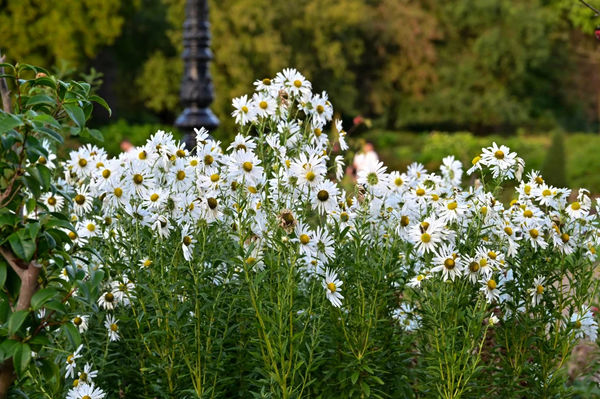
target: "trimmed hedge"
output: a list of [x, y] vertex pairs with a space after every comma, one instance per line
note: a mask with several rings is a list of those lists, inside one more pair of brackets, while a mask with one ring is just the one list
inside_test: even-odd
[[[505, 144], [525, 159], [527, 172], [532, 169], [541, 170], [549, 157], [557, 159], [548, 159], [549, 163], [559, 161], [561, 157], [552, 148], [552, 134], [537, 135], [529, 134], [519, 134], [512, 136], [493, 135], [485, 136], [476, 136], [467, 132], [448, 133], [436, 132], [417, 134], [418, 133], [372, 130], [363, 135], [364, 139], [373, 143], [380, 157], [390, 169], [405, 170], [408, 165], [415, 161], [423, 163], [429, 170], [437, 169], [443, 157], [450, 154], [456, 156], [467, 168], [474, 156], [480, 153], [482, 147], [488, 146], [493, 142]], [[596, 193], [600, 193], [600, 135], [585, 133], [564, 134], [564, 152], [566, 156], [564, 169], [568, 186], [572, 188], [585, 187]], [[554, 173], [562, 173], [560, 167], [556, 167]]]

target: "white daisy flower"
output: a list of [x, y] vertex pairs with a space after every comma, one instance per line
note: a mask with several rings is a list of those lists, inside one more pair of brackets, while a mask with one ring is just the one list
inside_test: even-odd
[[118, 341], [120, 340], [120, 336], [118, 332], [118, 321], [113, 315], [109, 314], [107, 314], [106, 319], [104, 324], [106, 328], [111, 342]]
[[331, 303], [335, 307], [341, 307], [342, 303], [341, 301], [344, 297], [340, 293], [343, 282], [340, 280], [338, 280], [338, 276], [335, 272], [330, 269], [326, 269], [325, 276], [322, 282], [322, 285], [325, 290], [327, 298]]

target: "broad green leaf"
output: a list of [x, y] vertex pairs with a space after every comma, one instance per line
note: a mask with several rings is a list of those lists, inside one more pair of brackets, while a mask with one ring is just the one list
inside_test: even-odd
[[17, 116], [0, 111], [0, 133], [3, 133], [14, 128], [22, 125], [23, 121], [18, 117]]
[[85, 128], [83, 131], [82, 137], [87, 138], [91, 138], [96, 141], [101, 143], [105, 140], [102, 134], [99, 130], [95, 129], [91, 129]]
[[0, 361], [3, 361], [8, 358], [12, 357], [15, 351], [16, 347], [16, 346], [19, 342], [15, 340], [9, 339], [5, 339], [4, 341], [0, 343]]
[[54, 118], [50, 115], [42, 113], [39, 114], [32, 118], [32, 122], [47, 124], [59, 129], [61, 128], [61, 126], [55, 118]]
[[52, 300], [45, 304], [45, 308], [48, 309], [52, 310], [58, 313], [59, 314], [65, 314], [67, 310], [64, 304], [58, 301]]
[[13, 361], [15, 369], [18, 375], [22, 375], [26, 369], [32, 359], [32, 355], [30, 347], [27, 343], [19, 343], [14, 353], [13, 357]]
[[52, 176], [50, 171], [45, 165], [39, 164], [36, 167], [39, 173], [41, 180], [42, 186], [44, 191], [47, 191], [50, 187]]
[[16, 333], [22, 325], [26, 318], [29, 313], [27, 310], [20, 310], [22, 311], [18, 311], [11, 314], [8, 321], [8, 329], [9, 335], [12, 335]]
[[57, 86], [53, 79], [49, 77], [41, 77], [31, 81], [32, 86], [46, 86], [56, 90]]
[[31, 299], [31, 305], [34, 310], [38, 310], [53, 297], [57, 295], [58, 291], [54, 288], [46, 288], [38, 290]]
[[65, 110], [69, 116], [76, 124], [79, 128], [83, 128], [85, 125], [85, 116], [83, 110], [76, 104], [71, 103], [67, 104], [63, 104], [63, 106]]
[[41, 127], [37, 130], [44, 133], [49, 137], [61, 144], [65, 141], [64, 140], [61, 134], [49, 128], [45, 127]]
[[75, 232], [73, 225], [69, 222], [65, 220], [59, 219], [55, 217], [51, 217], [44, 225], [46, 228], [59, 227], [65, 228], [74, 232]]
[[18, 217], [8, 209], [4, 208], [4, 209], [0, 210], [0, 227], [7, 225], [12, 226], [14, 226], [18, 220]]
[[44, 94], [40, 94], [30, 97], [27, 101], [26, 106], [32, 106], [40, 104], [52, 105], [51, 106], [56, 104], [55, 100], [49, 96]]
[[76, 348], [81, 344], [81, 337], [79, 332], [77, 328], [71, 323], [67, 323], [63, 325], [63, 330], [72, 346]]
[[25, 233], [23, 230], [19, 230], [19, 231], [12, 233], [8, 238], [9, 243], [14, 253], [18, 258], [26, 261], [30, 261], [35, 251], [35, 243], [25, 237]]

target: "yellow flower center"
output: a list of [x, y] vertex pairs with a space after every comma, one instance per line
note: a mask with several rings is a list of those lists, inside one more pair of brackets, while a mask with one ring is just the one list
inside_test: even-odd
[[531, 191], [531, 186], [529, 185], [525, 185], [524, 187], [524, 191], [526, 195], [529, 195]]
[[74, 359], [74, 356], [73, 355], [69, 355], [66, 360], [69, 364], [73, 363]]
[[143, 160], [145, 160], [147, 157], [147, 152], [144, 150], [142, 151], [138, 154], [138, 159]]
[[47, 200], [48, 204], [52, 206], [56, 205], [57, 201], [55, 197], [49, 197]]
[[473, 158], [471, 162], [472, 162], [472, 165], [476, 165], [481, 159], [481, 157], [479, 156], [477, 156]]
[[538, 184], [543, 184], [544, 182], [543, 178], [540, 176], [538, 176], [535, 178], [535, 182]]
[[333, 282], [329, 282], [328, 284], [327, 282], [327, 287], [332, 293], [336, 291], [336, 287], [334, 283]]
[[324, 111], [325, 110], [323, 106], [321, 105], [317, 105], [316, 110], [319, 114], [322, 114]]
[[145, 259], [147, 260], [144, 260], [143, 265], [145, 267], [149, 267], [152, 263], [153, 262], [149, 259]]
[[403, 184], [403, 179], [399, 177], [398, 177], [394, 180], [394, 184], [397, 186], [402, 186]]
[[259, 103], [259, 107], [264, 110], [266, 110], [268, 107], [268, 103], [266, 101], [262, 101]]
[[573, 324], [575, 324], [575, 328], [579, 329], [580, 327], [581, 329], [582, 324], [580, 320], [578, 320]]
[[111, 293], [109, 292], [104, 295], [104, 297], [105, 301], [111, 303], [114, 301], [114, 295]]
[[341, 218], [342, 222], [347, 222], [349, 220], [349, 216], [346, 212], [342, 212], [340, 215], [340, 220]]
[[83, 321], [81, 317], [78, 316], [73, 319], [73, 322], [76, 326], [80, 326], [81, 325]]
[[120, 188], [118, 187], [114, 189], [114, 195], [118, 198], [120, 198], [123, 194], [123, 190]]
[[82, 168], [86, 166], [88, 162], [86, 161], [88, 160], [83, 159], [79, 159], [78, 163], [81, 168], [82, 166]]
[[320, 137], [321, 133], [322, 135], [322, 130], [318, 128], [315, 128], [314, 131], [314, 133], [316, 137]]
[[429, 243], [431, 240], [431, 236], [427, 233], [423, 233], [421, 236], [421, 241], [424, 243]]
[[544, 189], [542, 193], [543, 196], [550, 196], [552, 194], [550, 190], [548, 189]]
[[481, 258], [479, 262], [479, 264], [481, 267], [485, 267], [487, 264], [487, 259], [485, 258]]
[[249, 112], [249, 110], [247, 106], [242, 106], [241, 109], [242, 112], [247, 113]]
[[329, 193], [325, 190], [320, 190], [317, 195], [318, 200], [322, 201], [323, 202], [327, 201], [329, 198]]
[[186, 175], [185, 171], [181, 170], [179, 170], [176, 176], [177, 180], [182, 181], [184, 178], [185, 180]]
[[513, 234], [513, 231], [511, 227], [508, 226], [504, 228], [505, 233], [510, 236]]
[[218, 181], [220, 177], [219, 174], [212, 174], [210, 177], [211, 182], [215, 183], [216, 182]]
[[528, 209], [524, 211], [523, 214], [524, 217], [529, 218], [533, 217], [533, 212], [530, 210]]
[[488, 210], [486, 206], [483, 206], [482, 208], [481, 206], [480, 213], [485, 216], [486, 214], [487, 216], [487, 212]]
[[561, 234], [561, 240], [564, 242], [562, 243], [567, 243], [570, 239], [570, 238], [569, 234], [565, 233]]
[[189, 246], [192, 242], [192, 241], [191, 237], [190, 237], [186, 235], [186, 236], [183, 237], [183, 241], [184, 245]]
[[497, 285], [498, 284], [494, 281], [496, 280], [490, 279], [492, 280], [488, 280], [487, 285], [487, 286], [489, 290], [493, 290], [496, 289]]
[[46, 164], [47, 163], [47, 159], [43, 156], [40, 156], [38, 160], [38, 163], [42, 164]]
[[206, 165], [210, 165], [214, 162], [214, 158], [209, 154], [206, 154], [204, 158], [204, 162]]
[[418, 196], [422, 196], [425, 195], [425, 190], [422, 188], [418, 188], [416, 191], [416, 195]]
[[401, 216], [400, 223], [402, 227], [405, 227], [409, 225], [410, 221], [409, 217], [405, 215], [403, 216]]
[[86, 227], [88, 231], [93, 232], [95, 231], [96, 227], [93, 223], [88, 223]]
[[476, 262], [471, 262], [469, 265], [469, 270], [474, 273], [478, 272], [480, 268], [479, 264]]
[[504, 158], [505, 156], [504, 152], [500, 150], [497, 150], [494, 154], [495, 158], [499, 159], [500, 160]]
[[143, 180], [143, 176], [140, 174], [134, 174], [133, 179], [134, 183], [138, 185], [142, 184]]
[[177, 157], [182, 158], [186, 156], [186, 154], [184, 150], [180, 149], [179, 148], [176, 152]]
[[102, 177], [106, 179], [110, 177], [111, 173], [112, 172], [108, 169], [106, 169], [102, 171]]
[[304, 245], [307, 245], [309, 243], [310, 239], [308, 235], [306, 234], [301, 234], [299, 238], [300, 238], [300, 242]]
[[242, 164], [242, 169], [243, 167], [244, 171], [248, 172], [252, 171], [253, 167], [252, 163], [248, 161], [247, 161]]
[[78, 205], [82, 205], [84, 204], [86, 200], [85, 196], [81, 194], [77, 194], [75, 197], [75, 201]]
[[258, 191], [256, 187], [254, 186], [248, 186], [248, 191], [252, 194], [256, 194]]
[[536, 239], [539, 235], [539, 233], [537, 229], [531, 229], [529, 232], [531, 237], [534, 239]]
[[211, 197], [207, 199], [207, 202], [210, 209], [214, 209], [216, 208], [218, 204], [216, 199], [212, 197]]
[[302, 82], [299, 80], [295, 80], [293, 83], [296, 88], [300, 88], [302, 86]]
[[580, 209], [581, 208], [581, 204], [578, 202], [573, 202], [571, 205], [571, 209], [576, 211]]
[[493, 251], [489, 251], [488, 253], [488, 257], [494, 260], [497, 258], [497, 254]]
[[453, 259], [449, 258], [444, 261], [444, 265], [446, 269], [450, 270], [454, 269], [455, 265], [455, 261]]
[[70, 232], [69, 230], [68, 235], [71, 240], [75, 240], [77, 237], [76, 233], [72, 232], [71, 230]]
[[262, 82], [263, 84], [269, 86], [267, 85], [271, 85], [271, 80], [267, 78], [264, 78]]
[[110, 325], [110, 329], [112, 332], [116, 332], [118, 329], [118, 328], [117, 324], [113, 323]]
[[310, 171], [306, 173], [306, 180], [312, 182], [316, 178], [316, 174], [312, 171]]
[[536, 289], [536, 293], [539, 295], [543, 294], [544, 290], [544, 287], [541, 285], [537, 285]]
[[155, 202], [159, 199], [159, 195], [155, 193], [154, 193], [150, 196], [150, 200], [153, 202]]
[[448, 204], [447, 207], [450, 210], [454, 210], [456, 209], [458, 205], [457, 202], [452, 202]]
[[197, 159], [193, 159], [190, 161], [190, 165], [193, 167], [197, 166], [198, 165], [198, 161]]

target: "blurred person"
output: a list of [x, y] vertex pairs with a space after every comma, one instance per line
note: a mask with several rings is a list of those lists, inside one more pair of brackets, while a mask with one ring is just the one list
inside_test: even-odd
[[354, 171], [355, 176], [362, 170], [366, 168], [379, 162], [379, 158], [376, 152], [375, 152], [373, 144], [370, 142], [365, 142], [360, 152], [356, 154], [353, 161]]
[[132, 143], [127, 139], [123, 139], [120, 144], [120, 148], [122, 152], [128, 152], [132, 151], [134, 147]]

